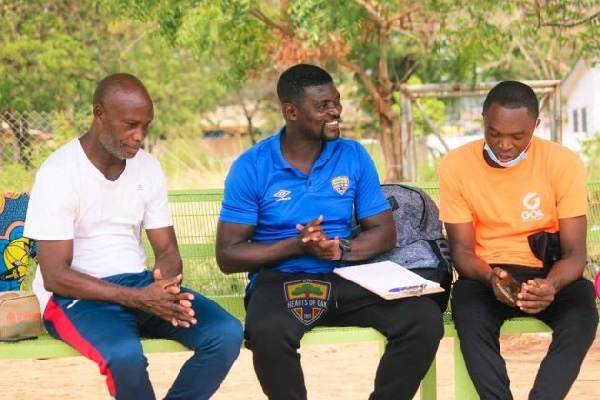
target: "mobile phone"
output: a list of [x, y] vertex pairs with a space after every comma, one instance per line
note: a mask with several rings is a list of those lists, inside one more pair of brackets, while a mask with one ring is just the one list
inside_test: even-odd
[[496, 286], [509, 302], [515, 305], [517, 300], [517, 296], [521, 288], [521, 284], [517, 281], [507, 272], [505, 277], [500, 279], [496, 282]]

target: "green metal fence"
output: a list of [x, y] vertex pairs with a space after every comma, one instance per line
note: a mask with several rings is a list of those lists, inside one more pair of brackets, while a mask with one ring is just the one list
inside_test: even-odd
[[[215, 251], [216, 229], [223, 193], [221, 189], [203, 190], [170, 191], [169, 196], [169, 202], [176, 232], [182, 256], [184, 260], [184, 285], [197, 289], [208, 296], [233, 295], [242, 296], [247, 280], [245, 273], [225, 275], [219, 270], [215, 260]], [[588, 186], [589, 200], [588, 229], [588, 257], [589, 261], [586, 276], [590, 279], [600, 261], [600, 181], [589, 181]], [[439, 198], [439, 189], [437, 183], [408, 183], [411, 185], [421, 187], [437, 202]], [[153, 260], [149, 258], [148, 263], [152, 264]], [[149, 247], [146, 243], [150, 255]]]

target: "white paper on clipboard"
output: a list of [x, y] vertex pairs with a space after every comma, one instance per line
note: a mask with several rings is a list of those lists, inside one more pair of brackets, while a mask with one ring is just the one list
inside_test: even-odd
[[404, 267], [392, 261], [384, 261], [375, 263], [362, 264], [344, 267], [335, 268], [333, 272], [377, 294], [385, 299], [394, 299], [413, 296], [418, 296], [433, 293], [443, 292], [445, 290], [438, 283], [424, 278]]

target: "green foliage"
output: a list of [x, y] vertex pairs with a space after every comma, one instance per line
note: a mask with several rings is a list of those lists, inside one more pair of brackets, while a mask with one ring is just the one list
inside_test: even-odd
[[[7, 191], [30, 191], [33, 184], [35, 173], [50, 154], [64, 144], [76, 137], [80, 135], [83, 130], [87, 128], [91, 120], [91, 115], [87, 113], [78, 114], [73, 117], [64, 112], [56, 111], [51, 114], [50, 125], [53, 133], [51, 140], [43, 141], [32, 138], [28, 150], [29, 150], [30, 166], [28, 167], [22, 163], [5, 163], [0, 169], [0, 192]], [[0, 154], [7, 155], [6, 148], [0, 149]]]
[[417, 181], [422, 182], [437, 182], [438, 178], [437, 169], [438, 169], [439, 159], [436, 158], [430, 161], [429, 160], [423, 161], [418, 164], [417, 170], [418, 172], [417, 177]]
[[[448, 117], [445, 103], [435, 98], [418, 99], [420, 106], [421, 106], [436, 129], [439, 131], [443, 124], [447, 121]], [[412, 111], [414, 127], [414, 133], [416, 138], [432, 133], [432, 129], [426, 121], [423, 115], [417, 106], [414, 104]], [[423, 83], [417, 75], [413, 75], [406, 83], [409, 85], [418, 85]], [[394, 112], [400, 113], [399, 98], [399, 93], [394, 93], [395, 102], [393, 108]]]
[[[552, 79], [564, 77], [579, 55], [600, 53], [600, 19], [592, 14], [597, 11], [597, 0], [561, 0], [512, 2], [449, 0], [262, 0], [46, 0], [16, 1], [0, 0], [0, 77], [0, 110], [89, 112], [91, 95], [96, 82], [106, 74], [118, 71], [135, 73], [145, 82], [155, 102], [156, 117], [151, 130], [151, 140], [176, 137], [191, 138], [199, 134], [198, 114], [214, 107], [249, 80], [274, 79], [282, 68], [299, 61], [319, 63], [335, 74], [339, 68], [348, 71], [359, 87], [358, 96], [371, 105], [375, 123], [385, 124], [387, 118], [399, 118], [397, 113], [381, 118], [380, 111], [393, 103], [392, 91], [416, 73], [425, 82], [473, 82], [501, 79]], [[439, 127], [443, 122], [444, 104], [427, 100], [421, 104]], [[414, 113], [418, 135], [428, 131], [418, 111]], [[378, 95], [383, 96], [383, 102], [375, 103]]]
[[363, 143], [363, 145], [367, 151], [374, 163], [379, 177], [381, 181], [385, 180], [386, 173], [385, 168], [385, 161], [383, 152], [379, 141], [373, 141], [369, 143]]
[[0, 25], [4, 28], [0, 32], [0, 68], [3, 78], [0, 88], [0, 109], [47, 111], [58, 109], [78, 108], [89, 102], [85, 95], [91, 92], [95, 81], [102, 70], [106, 55], [105, 51], [110, 45], [110, 41], [105, 40], [106, 28], [109, 18], [98, 11], [98, 0], [54, 0], [46, 1], [36, 0], [15, 2], [0, 0]]
[[[90, 111], [92, 93], [97, 81], [109, 73], [118, 72], [129, 72], [139, 76], [149, 89], [155, 103], [156, 116], [150, 136], [161, 137], [181, 133], [172, 127], [197, 120], [198, 112], [215, 106], [225, 94], [225, 88], [214, 79], [222, 70], [214, 60], [194, 60], [187, 51], [171, 47], [177, 37], [167, 35], [181, 27], [185, 2], [180, 2], [180, 6], [166, 7], [164, 2], [150, 1], [150, 5], [164, 7], [158, 17], [159, 25], [133, 20], [116, 20], [111, 7], [124, 7], [137, 19], [150, 18], [136, 2], [126, 1], [109, 5], [96, 0], [63, 0], [16, 2], [6, 3], [0, 0], [0, 19], [3, 29], [0, 33], [0, 74], [4, 77], [0, 82], [0, 111], [50, 111], [59, 110], [77, 113]], [[197, 129], [184, 134], [198, 134]]]
[[535, 7], [524, 10], [525, 25], [531, 27], [537, 27], [541, 37], [544, 35], [557, 42], [559, 47], [571, 46], [575, 43], [579, 44], [579, 48], [575, 50], [578, 58], [584, 54], [600, 54], [600, 15], [598, 15], [598, 0], [556, 0], [546, 2], [543, 6]]
[[499, 2], [488, 0], [475, 2], [456, 1], [457, 7], [443, 17], [442, 34], [436, 37], [433, 56], [425, 61], [426, 69], [436, 75], [434, 80], [464, 82], [474, 82], [502, 79], [560, 79], [566, 75], [576, 60], [584, 54], [597, 54], [600, 49], [598, 16], [586, 22], [585, 17], [587, 12], [592, 13], [597, 7], [597, 0], [553, 0], [546, 2]]
[[592, 180], [600, 178], [600, 132], [598, 132], [587, 140], [582, 143], [582, 151], [584, 155], [587, 159], [587, 173], [588, 179]]
[[15, 163], [2, 165], [0, 176], [0, 192], [13, 192], [30, 191], [33, 182], [31, 173], [27, 170], [23, 164]]
[[[191, 57], [199, 63], [206, 74], [207, 64], [214, 64], [210, 71], [218, 82], [230, 88], [245, 80], [253, 71], [262, 69], [269, 65], [269, 60], [263, 57], [269, 40], [265, 26], [247, 12], [254, 2], [242, 1], [197, 1], [193, 2], [179, 1], [159, 3], [148, 1], [135, 1], [138, 7], [149, 11], [139, 16], [145, 21], [158, 23], [160, 32], [172, 44], [187, 51]], [[119, 9], [124, 17], [131, 17], [131, 13], [126, 10]]]

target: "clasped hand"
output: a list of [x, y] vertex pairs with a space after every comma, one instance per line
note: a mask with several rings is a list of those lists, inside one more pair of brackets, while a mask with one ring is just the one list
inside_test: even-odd
[[153, 273], [154, 277], [154, 282], [140, 290], [144, 291], [141, 297], [142, 303], [140, 308], [147, 312], [171, 322], [175, 326], [188, 328], [192, 325], [197, 323], [191, 301], [195, 298], [192, 293], [182, 293], [180, 286], [182, 278], [182, 274], [169, 278], [163, 278], [160, 269], [155, 269]]
[[555, 292], [556, 292], [555, 288], [547, 279], [535, 278], [536, 279], [529, 280], [521, 285], [521, 290], [518, 295], [517, 306], [524, 312], [528, 314], [536, 314], [546, 309], [554, 300]]
[[525, 313], [530, 314], [536, 314], [547, 308], [554, 300], [554, 296], [556, 291], [553, 285], [546, 279], [539, 278], [531, 279], [526, 282], [521, 283], [516, 303], [510, 302], [502, 292], [497, 288], [496, 283], [506, 276], [507, 272], [501, 268], [495, 267], [492, 272], [490, 280], [496, 298], [500, 301], [512, 307], [516, 306]]
[[305, 225], [297, 224], [296, 227], [299, 232], [300, 245], [305, 253], [311, 254], [320, 259], [331, 260], [339, 260], [342, 254], [339, 245], [339, 238], [329, 239], [325, 233], [321, 224], [323, 217], [321, 214], [319, 217], [309, 222]]

